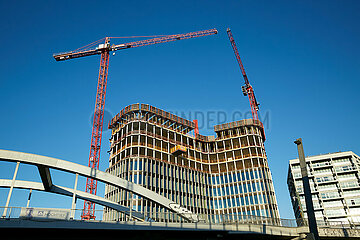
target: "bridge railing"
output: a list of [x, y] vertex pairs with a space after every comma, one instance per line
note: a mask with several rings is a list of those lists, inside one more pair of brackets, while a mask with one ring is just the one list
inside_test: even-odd
[[0, 207], [0, 217], [9, 219], [10, 218], [19, 218], [22, 207]]
[[[306, 226], [307, 222], [305, 221], [299, 222], [299, 220], [293, 219], [278, 219], [259, 216], [234, 214], [222, 215], [196, 214], [197, 218], [195, 222], [206, 224], [219, 225], [241, 225], [245, 224], [274, 226], [291, 227]], [[17, 219], [17, 218], [33, 220], [63, 220], [67, 221], [72, 220], [81, 220], [82, 209], [59, 209], [55, 208], [9, 207], [0, 207], [0, 213], [3, 213], [1, 217], [8, 219]], [[96, 221], [109, 222], [134, 221], [131, 217], [131, 211], [127, 214], [114, 212], [110, 213], [103, 210], [96, 210]], [[179, 216], [175, 213], [161, 212], [152, 213], [153, 218], [147, 217], [142, 221], [146, 222], [183, 223], [184, 219]], [[356, 228], [360, 229], [360, 223], [347, 223], [336, 221], [320, 222], [319, 220], [318, 225], [320, 227], [343, 228]]]

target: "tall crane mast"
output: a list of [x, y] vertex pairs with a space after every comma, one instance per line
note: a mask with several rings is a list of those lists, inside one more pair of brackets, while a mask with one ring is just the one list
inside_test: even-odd
[[[91, 140], [89, 159], [89, 167], [99, 169], [100, 152], [103, 123], [105, 99], [107, 82], [110, 52], [132, 48], [156, 44], [192, 38], [200, 37], [217, 34], [217, 29], [211, 29], [202, 31], [192, 32], [184, 34], [169, 35], [138, 41], [114, 45], [110, 45], [111, 37], [106, 37], [88, 45], [72, 51], [53, 55], [56, 61], [61, 61], [93, 55], [101, 55], [100, 60], [100, 65], [96, 98]], [[84, 201], [84, 206], [81, 218], [85, 220], [95, 219], [95, 203], [88, 201]], [[86, 187], [86, 192], [96, 195], [97, 187], [97, 181], [91, 178], [87, 178]]]
[[256, 99], [255, 97], [254, 90], [249, 81], [247, 76], [243, 65], [238, 51], [232, 34], [230, 28], [227, 28], [227, 33], [237, 60], [243, 76], [246, 85], [242, 86], [242, 91], [244, 96], [248, 96], [250, 104], [253, 119], [255, 120], [259, 120], [258, 116], [259, 104]]

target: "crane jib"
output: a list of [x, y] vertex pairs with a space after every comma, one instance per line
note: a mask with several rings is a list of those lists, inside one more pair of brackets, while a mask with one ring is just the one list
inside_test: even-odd
[[219, 32], [215, 29], [208, 30], [195, 32], [183, 34], [170, 35], [162, 37], [155, 38], [144, 40], [133, 42], [114, 45], [110, 47], [107, 41], [105, 44], [101, 44], [96, 47], [92, 49], [83, 50], [79, 51], [73, 51], [62, 53], [52, 55], [56, 61], [61, 61], [88, 56], [95, 55], [100, 55], [104, 49], [108, 49], [108, 51], [114, 51], [121, 50], [143, 46], [156, 44], [179, 40], [181, 40], [199, 37], [217, 34]]

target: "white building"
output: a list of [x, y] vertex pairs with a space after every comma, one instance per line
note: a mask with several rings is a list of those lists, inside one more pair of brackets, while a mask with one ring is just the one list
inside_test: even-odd
[[[346, 224], [353, 224], [360, 225], [360, 157], [351, 151], [339, 152], [307, 157], [306, 160], [314, 208], [315, 212], [315, 216], [319, 225], [328, 225], [341, 223]], [[287, 181], [292, 203], [295, 216], [300, 222], [304, 219], [307, 219], [306, 207], [299, 161], [297, 158], [289, 161], [288, 181]]]

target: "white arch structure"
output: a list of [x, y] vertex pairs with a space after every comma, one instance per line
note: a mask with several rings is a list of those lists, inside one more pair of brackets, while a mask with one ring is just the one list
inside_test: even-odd
[[[52, 184], [51, 175], [49, 169], [56, 169], [62, 171], [80, 175], [85, 177], [89, 177], [125, 190], [129, 191], [156, 203], [163, 207], [176, 213], [180, 216], [190, 221], [194, 222], [198, 222], [198, 217], [189, 210], [181, 206], [175, 202], [139, 185], [102, 171], [78, 164], [71, 162], [50, 157], [27, 153], [5, 150], [0, 150], [0, 161], [4, 161], [28, 164], [37, 166], [39, 171], [42, 183], [37, 182], [23, 181], [12, 179], [14, 180], [0, 179], [0, 187], [20, 188], [51, 192], [68, 196], [72, 196], [76, 195], [76, 197], [84, 200], [88, 200], [126, 214], [129, 214], [130, 209], [111, 201], [101, 197], [84, 192]], [[143, 214], [132, 210], [132, 217], [144, 220]]]

